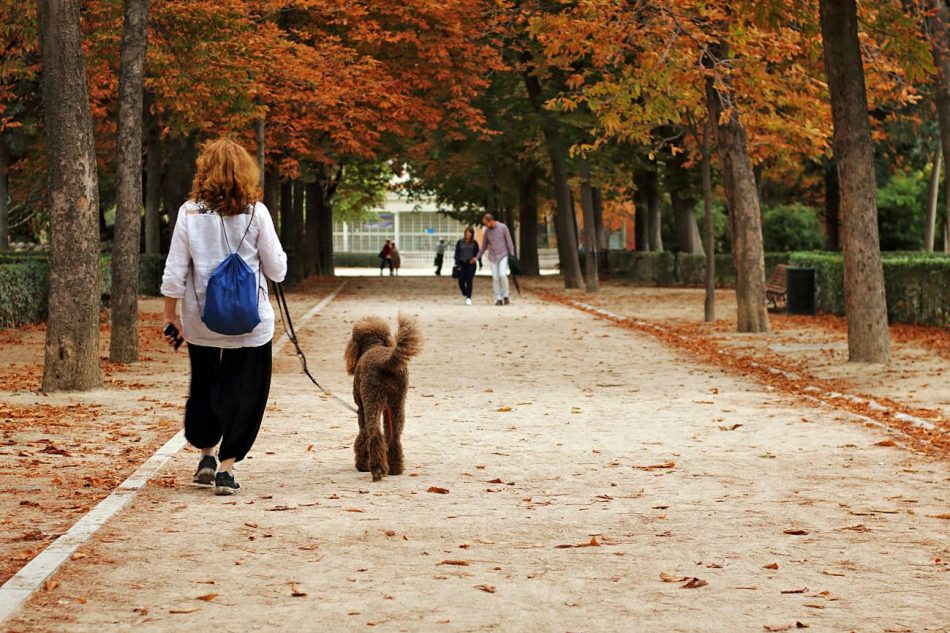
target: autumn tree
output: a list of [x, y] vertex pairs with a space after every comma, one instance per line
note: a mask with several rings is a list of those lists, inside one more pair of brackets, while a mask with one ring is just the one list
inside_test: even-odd
[[138, 280], [142, 202], [142, 148], [143, 94], [142, 89], [146, 56], [148, 0], [125, 0], [120, 62], [117, 146], [117, 189], [115, 229], [112, 254], [112, 324], [110, 344], [110, 360], [114, 362], [133, 362], [138, 356]]
[[102, 381], [98, 355], [99, 339], [99, 251], [97, 171], [80, 24], [80, 0], [38, 0], [42, 65], [42, 88], [49, 173], [47, 197], [51, 215], [50, 239], [49, 312], [42, 387], [44, 391], [79, 390], [97, 387]]
[[848, 323], [849, 361], [886, 363], [890, 361], [890, 341], [878, 231], [874, 163], [864, 75], [858, 31], [857, 7], [854, 0], [820, 0], [820, 7], [824, 60], [830, 93], [834, 125], [834, 148], [839, 177], [843, 231], [842, 238], [845, 261], [845, 294]]

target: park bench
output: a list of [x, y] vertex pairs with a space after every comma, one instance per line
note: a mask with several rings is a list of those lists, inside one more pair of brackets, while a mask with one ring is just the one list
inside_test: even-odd
[[775, 266], [766, 284], [766, 296], [767, 300], [774, 308], [778, 309], [778, 304], [780, 300], [785, 305], [787, 297], [787, 276], [786, 271], [788, 267], [784, 264], [780, 264]]

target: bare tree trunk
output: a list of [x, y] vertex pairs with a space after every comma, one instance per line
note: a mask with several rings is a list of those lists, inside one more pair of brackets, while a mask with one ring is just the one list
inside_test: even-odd
[[591, 172], [588, 159], [581, 155], [577, 160], [579, 174], [581, 181], [581, 202], [584, 226], [583, 231], [583, 241], [585, 249], [584, 266], [585, 288], [588, 293], [599, 291], [598, 266], [598, 252], [597, 235], [591, 178]]
[[825, 200], [824, 209], [826, 233], [826, 250], [835, 251], [840, 250], [840, 191], [837, 167], [835, 160], [825, 160], [823, 165], [825, 189]]
[[184, 137], [175, 137], [167, 140], [167, 147], [162, 152], [168, 159], [166, 174], [163, 182], [164, 196], [164, 204], [168, 217], [168, 226], [173, 228], [177, 222], [178, 209], [189, 197], [194, 176], [197, 156], [197, 141], [194, 133]]
[[545, 110], [541, 90], [541, 85], [538, 77], [526, 71], [523, 75], [529, 98], [535, 111], [542, 117], [541, 128], [550, 161], [555, 188], [554, 195], [556, 203], [555, 223], [560, 269], [566, 289], [580, 288], [583, 284], [577, 247], [577, 237], [574, 212], [568, 175], [567, 152], [555, 120], [550, 117], [554, 116]]
[[709, 141], [713, 131], [713, 124], [707, 116], [702, 139], [702, 182], [704, 213], [705, 261], [705, 296], [704, 317], [706, 322], [715, 322], [715, 253], [714, 226], [712, 204], [712, 187], [710, 145]]
[[[260, 176], [260, 187], [263, 193], [266, 183], [266, 168], [265, 139], [266, 141], [265, 130], [266, 123], [264, 117], [259, 117], [256, 122], [255, 129], [256, 155]], [[257, 102], [260, 103], [260, 97]]]
[[291, 180], [283, 180], [280, 184], [280, 199], [279, 203], [280, 211], [280, 215], [278, 227], [281, 242], [285, 249], [289, 248], [292, 242], [290, 229], [293, 204], [293, 186]]
[[[927, 20], [927, 28], [931, 43], [931, 49], [937, 71], [934, 87], [934, 100], [938, 118], [941, 143], [941, 150], [944, 157], [950, 156], [950, 31], [947, 26], [950, 21], [950, 10], [947, 6], [945, 0], [930, 0], [932, 10]], [[945, 206], [947, 213], [948, 223], [950, 223], [950, 184], [945, 189]], [[949, 181], [945, 176], [945, 185]], [[946, 172], [950, 175], [950, 168]]]
[[600, 187], [594, 187], [592, 191], [594, 210], [594, 217], [597, 234], [598, 256], [598, 266], [600, 271], [606, 272], [608, 267], [608, 260], [609, 240], [604, 219], [603, 210], [603, 199]]
[[937, 211], [939, 200], [939, 190], [940, 174], [942, 166], [942, 151], [938, 148], [935, 153], [932, 165], [932, 171], [928, 185], [928, 212], [925, 227], [925, 250], [930, 253], [934, 252], [937, 215]]
[[526, 172], [521, 180], [519, 201], [520, 205], [520, 257], [524, 276], [536, 276], [540, 274], [539, 266], [538, 243], [538, 172], [533, 166]]
[[8, 178], [9, 160], [5, 142], [1, 137], [0, 140], [0, 252], [5, 252], [9, 250], [9, 199]]
[[865, 82], [860, 48], [855, 0], [819, 0], [825, 68], [831, 99], [834, 133], [833, 145], [840, 181], [845, 275], [845, 294], [848, 323], [849, 361], [889, 363], [891, 356], [884, 283], [880, 252], [876, 198], [876, 186]]
[[649, 227], [647, 236], [649, 241], [649, 250], [652, 252], [662, 252], [664, 249], [662, 239], [662, 220], [659, 194], [658, 175], [655, 171], [651, 171], [652, 177], [651, 181], [652, 187], [648, 200]]
[[147, 115], [146, 119], [148, 122], [146, 160], [146, 185], [144, 227], [145, 235], [145, 252], [149, 254], [161, 254], [161, 220], [160, 216], [161, 198], [162, 159], [160, 134], [155, 116]]
[[689, 189], [689, 173], [685, 166], [686, 162], [685, 155], [671, 156], [665, 161], [666, 175], [665, 181], [669, 190], [672, 210], [673, 210], [677, 241], [677, 250], [682, 253], [697, 254], [703, 254], [703, 247], [697, 223], [695, 210], [697, 201]]
[[50, 227], [49, 314], [42, 386], [43, 391], [86, 390], [101, 386], [102, 380], [99, 358], [99, 309], [100, 305], [97, 171], [92, 121], [88, 98], [80, 21], [81, 0], [38, 0], [42, 72], [42, 88], [48, 169], [48, 205], [51, 216]]
[[319, 253], [320, 245], [319, 239], [320, 225], [319, 205], [321, 196], [317, 182], [310, 182], [305, 185], [305, 191], [306, 199], [305, 203], [306, 217], [305, 240], [304, 277], [315, 275], [322, 275], [321, 265]]
[[637, 188], [635, 218], [635, 247], [637, 251], [652, 251], [656, 241], [650, 238], [654, 231], [652, 221], [660, 215], [653, 210], [658, 206], [658, 185], [656, 172], [649, 170], [639, 170], [635, 176], [635, 184]]
[[278, 226], [278, 194], [280, 187], [279, 177], [277, 173], [276, 169], [270, 169], [264, 179], [263, 202], [268, 209], [275, 226]]
[[115, 233], [112, 256], [112, 302], [110, 352], [110, 362], [129, 363], [138, 360], [138, 279], [142, 206], [142, 137], [143, 83], [147, 43], [148, 0], [124, 0], [124, 16], [120, 58], [119, 97], [117, 133], [117, 191]]
[[293, 181], [293, 200], [291, 220], [288, 224], [291, 237], [291, 242], [294, 255], [291, 268], [294, 274], [294, 281], [301, 281], [306, 275], [306, 262], [308, 255], [306, 248], [304, 216], [304, 184], [299, 181]]
[[[733, 255], [737, 276], [736, 290], [738, 307], [737, 328], [739, 332], [768, 332], [770, 327], [765, 296], [765, 269], [760, 207], [755, 178], [747, 146], [747, 137], [735, 107], [728, 108], [723, 101], [724, 96], [716, 86], [714, 78], [708, 77], [706, 85], [708, 116], [712, 119], [718, 145], [726, 197], [733, 228]], [[715, 53], [720, 60], [727, 54], [726, 46], [718, 46]], [[719, 120], [724, 111], [729, 113], [724, 121]]]

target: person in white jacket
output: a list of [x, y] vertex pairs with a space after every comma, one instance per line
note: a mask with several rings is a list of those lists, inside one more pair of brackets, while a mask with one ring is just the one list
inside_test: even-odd
[[[205, 144], [199, 156], [190, 199], [180, 207], [166, 262], [161, 289], [165, 298], [164, 323], [173, 325], [187, 342], [192, 377], [184, 417], [185, 438], [202, 452], [194, 482], [214, 486], [215, 494], [234, 494], [240, 487], [234, 479], [233, 466], [247, 455], [257, 436], [268, 399], [271, 376], [271, 342], [274, 331], [274, 311], [268, 299], [266, 278], [280, 283], [287, 273], [287, 260], [268, 210], [260, 201], [259, 168], [247, 150], [231, 139], [220, 139]], [[207, 286], [214, 269], [236, 248], [258, 279], [258, 305], [260, 322], [249, 334], [225, 335], [210, 330], [200, 319]], [[165, 335], [166, 343], [175, 344], [175, 337]]]

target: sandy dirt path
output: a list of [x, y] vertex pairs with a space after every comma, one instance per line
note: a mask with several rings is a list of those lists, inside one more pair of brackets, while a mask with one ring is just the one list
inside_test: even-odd
[[[731, 631], [795, 630], [797, 622], [815, 631], [947, 631], [950, 623], [950, 465], [887, 444], [888, 436], [830, 408], [809, 408], [757, 384], [693, 362], [646, 337], [569, 309], [527, 298], [507, 308], [460, 305], [448, 279], [356, 280], [301, 332], [314, 371], [332, 387], [349, 392], [340, 356], [353, 320], [372, 312], [393, 319], [399, 309], [420, 316], [427, 348], [413, 363], [405, 443], [408, 474], [374, 483], [353, 469], [351, 445], [356, 425], [350, 413], [316, 395], [287, 350], [276, 363], [272, 405], [256, 448], [240, 469], [241, 495], [223, 499], [188, 484], [197, 454], [184, 450], [124, 512], [115, 518], [56, 575], [57, 586], [39, 593], [4, 629], [8, 631], [349, 630], [412, 631]], [[426, 492], [432, 486], [446, 488], [447, 495]]]

